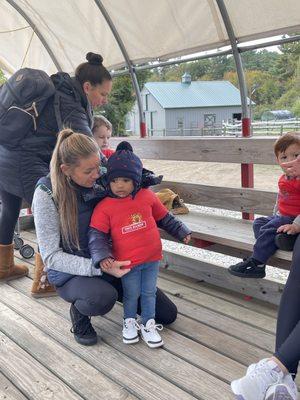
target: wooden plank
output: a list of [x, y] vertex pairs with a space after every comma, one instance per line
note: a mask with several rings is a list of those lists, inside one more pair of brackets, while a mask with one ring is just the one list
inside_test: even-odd
[[[227, 245], [215, 243], [208, 247], [209, 250], [219, 253], [224, 254], [242, 259], [251, 255], [253, 248], [249, 249], [249, 250], [231, 247]], [[286, 270], [290, 270], [292, 256], [292, 252], [287, 252], [279, 250], [267, 261], [267, 265], [272, 266]], [[254, 237], [253, 242], [254, 244]]]
[[[229, 383], [244, 371], [244, 366], [240, 363], [228, 357], [218, 353], [219, 352], [203, 345], [172, 330], [172, 326], [164, 327], [162, 334], [164, 342], [164, 349], [173, 354], [178, 356], [192, 364]], [[120, 332], [121, 323], [123, 316], [123, 308], [121, 304], [116, 304], [112, 311], [103, 318], [96, 322], [99, 326], [103, 326], [106, 324], [105, 320], [108, 319], [115, 322], [119, 327]], [[219, 333], [215, 331], [215, 335], [219, 336]]]
[[[200, 398], [204, 400], [209, 400], [212, 398], [217, 398], [221, 390], [225, 399], [231, 399], [231, 392], [228, 386], [229, 380], [226, 384], [215, 377], [216, 373], [212, 376], [205, 371], [193, 365], [174, 354], [165, 350], [165, 346], [157, 351], [150, 350], [141, 340], [138, 345], [132, 346], [124, 345], [122, 341], [122, 324], [123, 318], [121, 314], [117, 317], [118, 323], [112, 322], [110, 320], [99, 317], [93, 319], [93, 326], [101, 332], [102, 341], [126, 355], [137, 362], [142, 364], [182, 389], [189, 393], [196, 398]], [[58, 297], [53, 301], [42, 302], [54, 311], [59, 309], [61, 314], [68, 317], [68, 304]]]
[[238, 304], [245, 308], [250, 309], [277, 319], [278, 308], [277, 306], [268, 302], [259, 300], [253, 297], [246, 296], [242, 294], [237, 293], [232, 290], [205, 282], [203, 279], [196, 279], [186, 275], [176, 272], [171, 269], [167, 268], [161, 268], [160, 271], [159, 276], [171, 282], [175, 282], [181, 285], [189, 287], [201, 292], [209, 294], [213, 296], [233, 303]]
[[[136, 397], [130, 394], [124, 389], [106, 377], [85, 361], [56, 342], [47, 335], [3, 304], [0, 304], [1, 326], [1, 331], [6, 335], [13, 338], [15, 342], [38, 361], [42, 365], [54, 373], [79, 395], [86, 399], [95, 400], [99, 400], [99, 392], [106, 399], [123, 400], [136, 399]], [[39, 318], [44, 318], [41, 314]]]
[[[250, 221], [215, 215], [202, 213], [197, 211], [191, 211], [186, 215], [177, 216], [191, 229], [193, 237], [239, 249], [252, 251], [253, 245], [255, 241], [252, 228], [252, 222]], [[288, 252], [279, 250], [275, 254], [276, 257], [284, 260], [291, 261], [292, 252]]]
[[27, 398], [9, 381], [0, 371], [0, 400], [27, 400]]
[[[208, 261], [174, 251], [170, 252], [165, 250], [163, 252], [164, 256], [162, 262], [162, 267], [171, 272], [173, 271], [185, 276], [193, 278], [205, 284], [205, 282], [216, 286], [220, 288], [219, 290], [226, 289], [265, 301], [275, 305], [279, 304], [284, 285], [284, 284], [266, 278], [262, 279], [245, 279], [233, 276], [228, 273], [228, 268], [220, 264], [207, 262]], [[250, 301], [245, 302], [250, 305]]]
[[[171, 160], [196, 161], [234, 163], [249, 163], [273, 165], [276, 161], [273, 150], [274, 143], [277, 138], [273, 137], [230, 138], [226, 137], [181, 137], [155, 138], [148, 138], [142, 139], [130, 137], [125, 140], [131, 143], [136, 154], [140, 157], [146, 159]], [[115, 137], [111, 139], [111, 147], [116, 147], [118, 143], [125, 139]]]
[[212, 310], [205, 307], [189, 303], [189, 302], [167, 291], [168, 287], [162, 281], [159, 286], [164, 292], [168, 294], [171, 299], [176, 305], [180, 314], [186, 316], [218, 330], [221, 332], [226, 333], [230, 332], [230, 335], [236, 338], [243, 340], [247, 343], [258, 346], [257, 342], [257, 338], [260, 337], [259, 347], [267, 351], [272, 351], [274, 348], [274, 335], [259, 328], [254, 327], [225, 315], [220, 314]]
[[[117, 351], [103, 342], [88, 348], [78, 345], [74, 340], [69, 331], [69, 323], [63, 317], [58, 315], [59, 309], [56, 309], [56, 313], [43, 305], [48, 299], [35, 300], [22, 294], [7, 284], [2, 294], [1, 301], [44, 332], [92, 365], [105, 375], [138, 397], [147, 400], [164, 400], [167, 398], [171, 400], [192, 400], [194, 397], [140, 364], [132, 360], [121, 352]], [[25, 283], [28, 287], [29, 279], [27, 278], [11, 281], [11, 285], [18, 286]], [[60, 299], [56, 298], [52, 298], [53, 302]], [[154, 350], [148, 349], [149, 353]]]
[[[206, 317], [204, 323], [200, 321], [188, 318], [181, 314], [171, 328], [172, 329], [178, 325], [184, 327], [182, 331], [179, 329], [179, 333], [189, 337], [194, 340], [227, 356], [245, 365], [255, 362], [258, 359], [267, 357], [269, 354], [266, 350], [259, 349], [254, 345], [248, 343], [244, 343], [243, 339], [239, 339], [230, 335], [226, 332], [221, 332], [217, 329], [208, 326]], [[11, 281], [10, 285], [28, 296], [31, 284], [30, 279], [25, 278], [13, 281]], [[59, 298], [52, 298], [50, 299], [39, 299], [39, 302], [45, 304], [49, 307], [54, 307], [55, 310], [59, 309]], [[194, 304], [193, 309], [199, 309]], [[235, 328], [234, 323], [232, 328]], [[183, 311], [185, 311], [183, 306]]]
[[[217, 398], [217, 394], [221, 389], [227, 399], [231, 398], [231, 392], [228, 385], [214, 377], [175, 355], [168, 352], [163, 349], [156, 351], [151, 350], [142, 343], [137, 346], [125, 346], [122, 341], [121, 328], [116, 324], [103, 319], [99, 319], [97, 324], [93, 318], [93, 324], [96, 329], [97, 325], [101, 333], [102, 341], [139, 363], [143, 364], [158, 374], [174, 384], [197, 398], [205, 399]], [[55, 301], [40, 301], [54, 311], [59, 310], [64, 317], [68, 317], [69, 311], [69, 305], [60, 298], [56, 298]], [[172, 369], [168, 368], [172, 364]], [[202, 382], [201, 386], [198, 382]]]
[[10, 339], [1, 332], [0, 333], [0, 366], [1, 370], [10, 381], [23, 393], [32, 400], [39, 400], [53, 397], [58, 400], [78, 400], [83, 398], [74, 392], [52, 373], [40, 364], [37, 361], [18, 346]]
[[204, 307], [220, 314], [229, 316], [239, 321], [275, 334], [276, 326], [276, 319], [249, 309], [245, 313], [245, 308], [210, 295], [182, 285], [166, 280], [168, 279], [159, 278], [158, 282], [158, 286], [169, 293], [186, 300]]
[[163, 181], [160, 185], [152, 187], [156, 192], [164, 188], [168, 188], [179, 194], [185, 203], [192, 204], [214, 208], [218, 208], [264, 215], [271, 215], [276, 201], [276, 193], [272, 192], [259, 190], [242, 188], [220, 187], [211, 186], [167, 181]]

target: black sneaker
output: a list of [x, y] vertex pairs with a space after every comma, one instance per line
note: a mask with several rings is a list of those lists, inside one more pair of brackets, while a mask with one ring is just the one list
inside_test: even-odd
[[75, 340], [80, 344], [88, 346], [93, 345], [97, 343], [97, 335], [90, 321], [90, 317], [84, 315], [80, 313], [76, 307], [72, 304], [70, 308], [70, 314], [72, 323], [72, 327], [70, 330], [74, 335]]
[[275, 243], [277, 247], [281, 250], [289, 251], [293, 251], [294, 245], [296, 240], [298, 236], [298, 234], [292, 235], [285, 233], [277, 233], [275, 237]]
[[240, 277], [245, 278], [264, 278], [266, 274], [265, 273], [265, 264], [261, 264], [257, 261], [251, 257], [245, 259], [241, 262], [234, 265], [231, 265], [228, 270], [230, 274]]

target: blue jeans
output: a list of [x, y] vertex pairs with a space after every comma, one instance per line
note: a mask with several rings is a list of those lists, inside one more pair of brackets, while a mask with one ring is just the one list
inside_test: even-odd
[[123, 295], [124, 318], [136, 318], [138, 304], [138, 300], [140, 297], [142, 323], [145, 325], [149, 319], [155, 319], [156, 291], [156, 286], [159, 269], [159, 261], [158, 261], [141, 264], [132, 268], [131, 271], [122, 277]]

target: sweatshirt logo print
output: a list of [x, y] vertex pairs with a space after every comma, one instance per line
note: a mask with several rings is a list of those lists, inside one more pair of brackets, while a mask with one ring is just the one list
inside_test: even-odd
[[138, 213], [134, 214], [133, 213], [130, 217], [131, 224], [130, 224], [126, 226], [122, 227], [122, 234], [126, 234], [129, 233], [142, 229], [146, 228], [147, 225], [145, 220], [144, 222], [142, 219], [142, 215]]

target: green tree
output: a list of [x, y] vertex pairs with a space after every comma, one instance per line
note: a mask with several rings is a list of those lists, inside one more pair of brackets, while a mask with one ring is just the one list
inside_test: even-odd
[[105, 115], [113, 125], [113, 135], [124, 135], [125, 133], [126, 114], [130, 111], [134, 103], [134, 93], [132, 85], [130, 75], [122, 75], [124, 76], [113, 77], [113, 88], [109, 99], [109, 103], [103, 107], [103, 109], [95, 111]]

